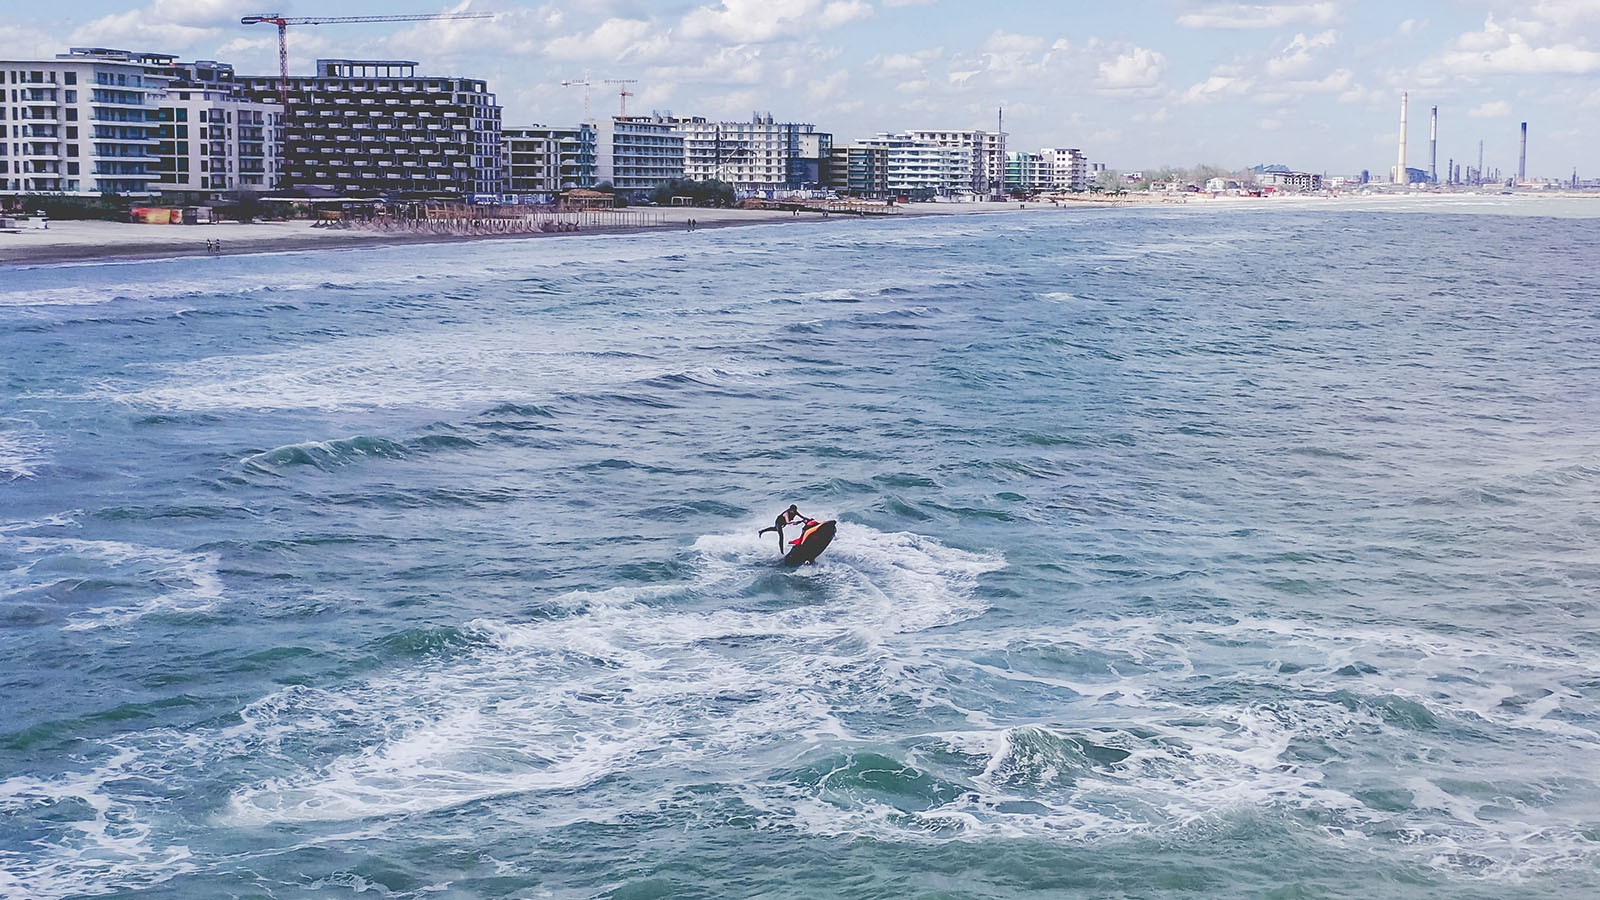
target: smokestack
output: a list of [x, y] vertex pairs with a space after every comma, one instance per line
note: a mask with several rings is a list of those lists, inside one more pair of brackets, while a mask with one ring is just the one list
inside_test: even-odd
[[1407, 120], [1408, 96], [1407, 92], [1402, 92], [1400, 119], [1398, 151], [1398, 163], [1393, 181], [1398, 184], [1408, 184], [1406, 147], [1407, 139]]
[[1438, 184], [1437, 167], [1437, 106], [1433, 106], [1431, 111], [1430, 128], [1430, 182]]
[[1519, 158], [1518, 181], [1520, 183], [1526, 180], [1526, 160], [1527, 138], [1527, 122], [1521, 122], [1521, 146]]

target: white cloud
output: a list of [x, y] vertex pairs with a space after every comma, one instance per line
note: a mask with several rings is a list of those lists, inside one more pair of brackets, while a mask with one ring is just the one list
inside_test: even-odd
[[1355, 76], [1353, 70], [1340, 68], [1319, 79], [1289, 81], [1280, 86], [1296, 93], [1322, 93], [1345, 92], [1353, 85]]
[[544, 52], [553, 59], [576, 60], [600, 63], [619, 59], [646, 44], [659, 33], [653, 24], [644, 20], [614, 18], [603, 21], [590, 32], [556, 36], [545, 44]]
[[1512, 109], [1509, 103], [1503, 100], [1487, 102], [1469, 110], [1468, 115], [1473, 118], [1503, 118], [1511, 115]]
[[1457, 39], [1454, 48], [1423, 67], [1425, 71], [1440, 70], [1447, 74], [1476, 75], [1503, 74], [1532, 75], [1578, 75], [1600, 72], [1600, 53], [1571, 43], [1537, 46], [1529, 40], [1544, 30], [1519, 21], [1502, 26], [1490, 16], [1481, 31], [1467, 34]]
[[826, 5], [816, 19], [816, 23], [823, 28], [832, 28], [873, 17], [874, 12], [871, 6], [862, 0], [837, 0]]
[[882, 75], [902, 75], [926, 72], [930, 65], [944, 56], [944, 51], [941, 47], [906, 53], [898, 53], [877, 57], [868, 64]]
[[1591, 20], [1600, 20], [1600, 0], [1541, 0], [1533, 4], [1532, 14], [1538, 18], [1564, 26], [1568, 26]]
[[1159, 84], [1166, 65], [1166, 58], [1160, 53], [1146, 48], [1134, 47], [1120, 53], [1112, 60], [1101, 62], [1098, 67], [1099, 75], [1096, 84], [1103, 89], [1114, 90], [1129, 90], [1153, 88]]
[[1283, 4], [1217, 4], [1178, 17], [1177, 22], [1181, 27], [1195, 29], [1263, 29], [1297, 25], [1327, 26], [1336, 23], [1340, 17], [1339, 3], [1334, 2]]
[[1196, 103], [1208, 103], [1227, 96], [1241, 96], [1250, 92], [1254, 85], [1250, 79], [1234, 75], [1218, 74], [1210, 77], [1205, 80], [1190, 87], [1183, 95], [1185, 100]]
[[769, 68], [759, 48], [748, 45], [723, 47], [706, 55], [697, 55], [689, 62], [679, 65], [653, 67], [647, 74], [651, 82], [672, 84], [689, 83], [720, 85], [753, 85], [761, 83], [769, 74]]
[[108, 46], [136, 50], [154, 50], [158, 52], [181, 53], [197, 47], [207, 47], [216, 43], [222, 38], [223, 33], [218, 27], [198, 26], [151, 16], [147, 10], [135, 10], [104, 17], [89, 23], [73, 31], [69, 38], [72, 45]]
[[683, 35], [690, 38], [717, 38], [739, 42], [765, 42], [815, 29], [836, 27], [873, 16], [873, 8], [862, 0], [791, 0], [784, 2], [769, 0], [723, 0], [719, 6], [703, 6], [689, 12], [682, 20], [681, 29]]
[[1276, 57], [1267, 62], [1266, 69], [1268, 75], [1279, 78], [1299, 74], [1311, 66], [1321, 52], [1335, 46], [1339, 40], [1337, 32], [1330, 30], [1308, 37], [1304, 34], [1297, 34], [1287, 47]]

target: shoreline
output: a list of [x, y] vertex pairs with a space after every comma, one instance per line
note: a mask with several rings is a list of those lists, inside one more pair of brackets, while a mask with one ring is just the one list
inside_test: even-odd
[[[484, 234], [440, 234], [370, 231], [356, 228], [323, 230], [313, 229], [310, 221], [243, 223], [228, 222], [200, 225], [151, 225], [98, 221], [52, 221], [48, 229], [0, 232], [0, 268], [141, 261], [211, 256], [232, 256], [319, 250], [341, 250], [502, 240], [532, 240], [591, 235], [643, 234], [686, 230], [690, 210], [672, 210], [663, 224], [591, 227], [572, 232]], [[695, 230], [770, 223], [828, 221], [817, 215], [796, 218], [787, 213], [739, 210], [697, 210]], [[220, 250], [214, 253], [206, 247], [211, 240], [220, 242]]]
[[[0, 231], [0, 269], [167, 259], [220, 255], [207, 250], [207, 243], [219, 240], [221, 256], [474, 242], [492, 240], [540, 240], [589, 235], [632, 235], [686, 231], [691, 218], [696, 230], [765, 225], [984, 215], [1024, 212], [1039, 213], [1126, 208], [1153, 209], [1193, 208], [1232, 209], [1294, 208], [1385, 209], [1424, 207], [1430, 212], [1486, 204], [1511, 215], [1538, 211], [1506, 211], [1503, 207], [1560, 204], [1587, 206], [1592, 197], [1571, 195], [1415, 194], [1287, 195], [1261, 198], [1187, 194], [1173, 195], [1137, 195], [1116, 199], [958, 203], [921, 203], [902, 206], [891, 216], [860, 217], [843, 213], [832, 213], [676, 207], [646, 209], [661, 218], [662, 224], [591, 227], [572, 232], [492, 234], [436, 234], [312, 228], [310, 221], [227, 223], [188, 226], [64, 220], [51, 222], [49, 229]], [[1579, 218], [1600, 217], [1600, 203], [1596, 203]]]

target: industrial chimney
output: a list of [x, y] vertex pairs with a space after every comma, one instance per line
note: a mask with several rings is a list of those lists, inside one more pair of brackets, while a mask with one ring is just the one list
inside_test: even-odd
[[1408, 94], [1402, 91], [1398, 151], [1398, 163], [1393, 180], [1397, 184], [1408, 184], [1406, 145], [1407, 139], [1407, 120]]
[[1431, 111], [1430, 128], [1430, 181], [1434, 184], [1438, 184], [1437, 167], [1437, 106], [1433, 106]]
[[1519, 156], [1518, 181], [1520, 183], [1526, 180], [1526, 160], [1527, 138], [1527, 122], [1521, 122], [1521, 147]]

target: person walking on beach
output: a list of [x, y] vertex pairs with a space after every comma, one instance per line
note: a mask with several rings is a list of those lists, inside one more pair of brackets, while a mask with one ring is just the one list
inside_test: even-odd
[[785, 553], [784, 526], [792, 524], [802, 524], [811, 520], [799, 512], [796, 504], [792, 504], [776, 517], [774, 526], [761, 529], [758, 533], [759, 537], [770, 531], [776, 531], [778, 536], [778, 545], [780, 554]]

